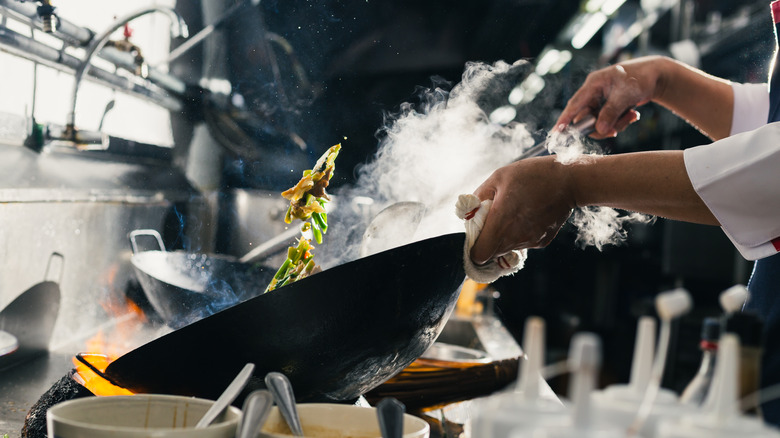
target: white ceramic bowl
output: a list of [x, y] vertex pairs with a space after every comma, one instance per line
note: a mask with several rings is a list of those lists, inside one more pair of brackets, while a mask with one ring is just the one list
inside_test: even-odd
[[233, 438], [242, 411], [232, 406], [208, 427], [195, 431], [194, 426], [212, 405], [214, 401], [190, 397], [150, 394], [143, 395], [95, 397], [80, 398], [60, 403], [50, 408], [47, 413], [48, 438], [138, 438], [142, 437], [169, 438], [189, 437], [193, 436], [213, 438]]
[[[297, 404], [300, 418], [305, 437], [316, 438], [381, 438], [376, 409], [351, 405], [346, 405], [323, 403]], [[262, 437], [291, 437], [290, 431], [275, 406], [271, 411], [260, 435]], [[404, 417], [403, 438], [428, 438], [430, 434], [430, 427], [424, 420], [406, 413]]]

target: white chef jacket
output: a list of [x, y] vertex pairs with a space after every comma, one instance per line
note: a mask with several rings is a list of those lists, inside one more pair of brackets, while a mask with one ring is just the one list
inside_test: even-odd
[[723, 230], [742, 255], [749, 260], [757, 260], [780, 252], [780, 122], [766, 124], [769, 108], [769, 92], [766, 84], [733, 84], [734, 98], [734, 110], [730, 136], [710, 144], [684, 150], [684, 160], [687, 172], [695, 190], [718, 220]]

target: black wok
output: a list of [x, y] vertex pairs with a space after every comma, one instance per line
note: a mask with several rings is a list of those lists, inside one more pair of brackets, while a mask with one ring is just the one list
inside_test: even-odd
[[379, 385], [413, 362], [434, 342], [452, 311], [465, 276], [462, 265], [464, 233], [436, 237], [396, 248], [335, 267], [268, 293], [258, 296], [172, 332], [120, 357], [108, 366], [106, 374], [110, 380], [133, 391], [189, 395], [215, 399], [248, 361], [257, 364], [248, 391], [263, 387], [262, 378], [267, 372], [278, 371], [287, 375], [293, 384], [298, 401], [351, 401]]
[[[170, 327], [177, 329], [262, 293], [274, 274], [273, 270], [258, 264], [242, 263], [232, 257], [212, 254], [193, 253], [182, 251], [166, 251], [160, 235], [156, 230], [134, 230], [129, 236], [133, 252], [131, 260], [136, 276], [147, 298], [154, 309]], [[154, 237], [160, 249], [151, 251], [139, 251], [136, 239], [140, 236]]]

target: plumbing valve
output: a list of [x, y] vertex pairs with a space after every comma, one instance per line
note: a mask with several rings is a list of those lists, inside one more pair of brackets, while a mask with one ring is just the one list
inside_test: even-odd
[[52, 33], [56, 31], [57, 25], [56, 20], [56, 16], [54, 12], [55, 8], [51, 3], [51, 0], [40, 0], [41, 5], [37, 9], [37, 15], [41, 18], [42, 22], [42, 30], [47, 33]]

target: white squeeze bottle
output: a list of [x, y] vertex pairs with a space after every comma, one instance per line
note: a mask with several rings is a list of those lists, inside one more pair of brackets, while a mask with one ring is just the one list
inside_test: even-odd
[[[601, 420], [622, 427], [626, 430], [633, 424], [644, 400], [650, 382], [654, 358], [655, 344], [656, 321], [651, 317], [642, 317], [638, 322], [636, 339], [629, 383], [624, 385], [615, 384], [594, 393], [595, 412]], [[652, 437], [655, 432], [656, 423], [658, 418], [672, 415], [679, 415], [684, 408], [680, 404], [676, 393], [660, 387], [652, 403], [652, 408], [648, 417], [640, 427], [638, 435], [644, 437]]]
[[780, 438], [780, 431], [770, 427], [757, 417], [747, 416], [740, 412], [739, 403], [739, 385], [738, 375], [740, 342], [737, 334], [727, 333], [720, 338], [716, 362], [715, 377], [712, 386], [702, 407], [693, 412], [678, 418], [663, 420], [659, 424], [657, 437], [662, 438], [698, 438], [702, 437], [713, 438]]
[[572, 373], [569, 394], [571, 405], [568, 415], [557, 423], [541, 424], [536, 424], [534, 429], [526, 427], [515, 429], [509, 437], [513, 438], [625, 438], [625, 428], [601, 422], [594, 414], [591, 396], [596, 386], [598, 373], [601, 365], [601, 348], [600, 341], [597, 335], [590, 333], [578, 333], [572, 339], [568, 361]]
[[544, 365], [545, 338], [544, 340], [545, 324], [543, 319], [538, 317], [530, 317], [526, 320], [522, 345], [526, 359], [521, 359], [516, 387], [511, 391], [480, 400], [476, 410], [467, 428], [471, 437], [507, 438], [511, 431], [519, 427], [533, 428], [541, 424], [561, 422], [566, 415], [566, 407], [556, 398], [542, 395], [540, 391], [542, 382], [541, 371]]

